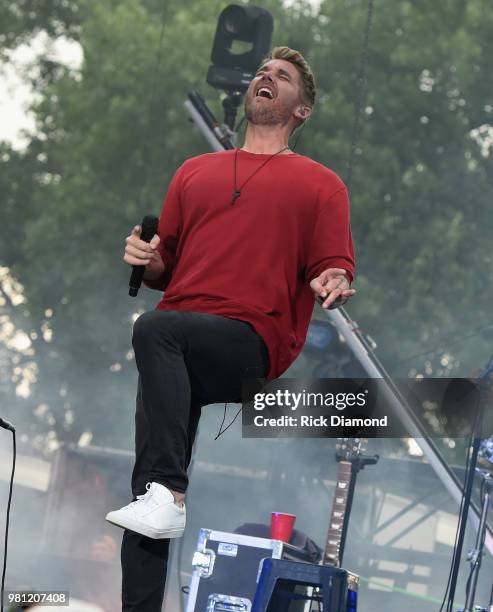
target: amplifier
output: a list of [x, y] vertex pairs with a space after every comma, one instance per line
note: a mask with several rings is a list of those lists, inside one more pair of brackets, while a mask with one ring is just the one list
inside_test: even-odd
[[[304, 550], [281, 541], [234, 533], [217, 531], [201, 528], [199, 532], [196, 550], [192, 560], [193, 570], [185, 612], [250, 612], [255, 594], [263, 559], [268, 558], [308, 562], [312, 559]], [[303, 612], [306, 608], [306, 602], [299, 601], [292, 612]]]

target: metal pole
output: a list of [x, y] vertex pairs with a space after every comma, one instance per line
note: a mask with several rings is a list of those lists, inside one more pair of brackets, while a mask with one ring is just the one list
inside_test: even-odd
[[194, 106], [190, 100], [184, 101], [184, 106], [189, 114], [191, 118], [206, 139], [210, 146], [214, 151], [219, 151], [224, 150], [224, 148], [217, 138], [213, 131], [209, 128], [206, 122], [199, 113]]
[[[457, 478], [444, 462], [438, 449], [432, 439], [428, 437], [419, 422], [415, 419], [407, 402], [391, 379], [389, 375], [374, 353], [355, 321], [351, 320], [343, 308], [324, 311], [329, 319], [343, 337], [354, 356], [365, 370], [369, 378], [380, 378], [384, 380], [383, 391], [387, 399], [391, 401], [398, 417], [406, 428], [415, 439], [431, 467], [455, 501], [460, 505], [463, 493], [462, 485]], [[480, 512], [476, 506], [471, 505], [470, 520], [475, 529], [479, 528], [480, 520]], [[487, 525], [485, 545], [488, 551], [493, 555], [493, 534]]]
[[470, 553], [469, 557], [471, 564], [471, 581], [464, 610], [463, 612], [473, 612], [478, 578], [482, 560], [487, 517], [489, 506], [490, 495], [493, 487], [493, 479], [489, 474], [481, 473], [485, 487], [485, 491], [480, 522], [476, 537], [475, 546], [474, 550]]

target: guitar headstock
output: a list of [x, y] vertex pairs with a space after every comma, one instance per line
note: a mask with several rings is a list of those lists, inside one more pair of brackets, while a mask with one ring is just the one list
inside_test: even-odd
[[366, 448], [367, 448], [368, 438], [337, 438], [336, 449], [336, 457], [338, 461], [344, 460], [346, 461], [350, 461], [355, 459], [365, 452]]

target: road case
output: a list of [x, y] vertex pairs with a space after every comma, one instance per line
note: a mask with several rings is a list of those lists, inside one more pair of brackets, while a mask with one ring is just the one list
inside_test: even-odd
[[[196, 550], [192, 559], [193, 570], [187, 603], [186, 612], [250, 612], [256, 589], [263, 558], [285, 559], [310, 562], [308, 554], [303, 550], [281, 541], [251, 536], [237, 533], [223, 532], [202, 528], [199, 532]], [[304, 605], [300, 603], [300, 611], [304, 609]]]

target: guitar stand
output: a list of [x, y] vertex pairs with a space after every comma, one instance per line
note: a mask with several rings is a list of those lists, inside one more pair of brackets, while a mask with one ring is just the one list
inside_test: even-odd
[[[343, 525], [340, 548], [340, 563], [342, 564], [348, 527], [352, 508], [357, 477], [358, 473], [369, 465], [376, 465], [380, 458], [378, 454], [371, 456], [359, 456], [349, 460], [351, 463], [351, 477], [347, 500], [346, 515]], [[336, 457], [338, 461], [344, 458], [337, 453]]]

